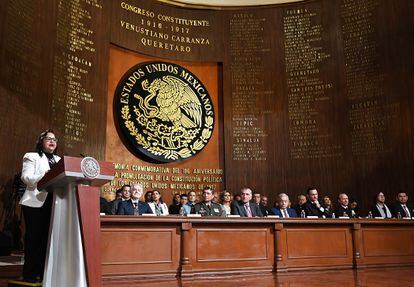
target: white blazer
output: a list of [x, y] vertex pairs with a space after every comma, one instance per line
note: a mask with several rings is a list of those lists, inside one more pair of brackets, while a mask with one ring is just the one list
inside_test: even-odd
[[[161, 206], [162, 211], [162, 215], [169, 215], [169, 213], [167, 205], [164, 203], [162, 203]], [[156, 214], [155, 208], [155, 204], [154, 202], [150, 202], [148, 203], [154, 215], [155, 214]]]
[[[37, 183], [42, 179], [46, 172], [50, 169], [47, 157], [43, 153], [41, 157], [37, 152], [29, 152], [24, 155], [23, 159], [23, 163], [21, 179], [27, 186], [25, 191], [20, 201], [20, 204], [31, 207], [42, 207], [45, 201], [47, 196], [47, 192], [43, 191], [39, 191], [37, 188]], [[55, 160], [57, 163], [60, 159], [60, 156], [54, 155]]]

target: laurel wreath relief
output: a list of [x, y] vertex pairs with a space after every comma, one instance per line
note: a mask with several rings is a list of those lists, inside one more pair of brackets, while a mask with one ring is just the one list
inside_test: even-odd
[[[169, 150], [163, 149], [156, 145], [151, 145], [151, 143], [146, 140], [145, 136], [141, 134], [133, 121], [131, 120], [132, 116], [131, 117], [129, 106], [124, 106], [121, 111], [121, 116], [124, 121], [124, 124], [139, 145], [154, 155], [163, 157], [168, 160], [176, 160], [180, 158], [184, 159], [190, 157], [195, 154], [199, 151], [204, 148], [212, 134], [213, 125], [214, 119], [210, 116], [204, 116], [204, 125], [200, 137], [195, 141], [187, 147], [182, 148], [178, 150]], [[139, 117], [139, 112], [137, 108], [135, 108], [135, 114]]]

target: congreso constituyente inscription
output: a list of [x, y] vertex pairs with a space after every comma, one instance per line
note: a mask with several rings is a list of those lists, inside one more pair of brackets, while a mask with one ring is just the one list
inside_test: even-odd
[[190, 158], [202, 150], [207, 144], [211, 137], [214, 125], [214, 108], [207, 89], [199, 79], [188, 70], [176, 64], [164, 62], [148, 62], [134, 66], [123, 76], [116, 89], [114, 100], [114, 116], [122, 138], [132, 152], [144, 159], [153, 162], [171, 162]]
[[158, 3], [159, 1], [124, 0], [126, 1], [111, 1], [111, 42], [128, 49], [147, 54], [161, 56], [168, 59], [175, 58], [179, 58], [187, 61], [191, 59], [196, 60], [205, 59], [217, 60], [221, 54], [221, 39], [218, 32], [220, 28], [216, 16], [216, 12], [212, 11], [207, 12], [201, 9], [179, 9]]

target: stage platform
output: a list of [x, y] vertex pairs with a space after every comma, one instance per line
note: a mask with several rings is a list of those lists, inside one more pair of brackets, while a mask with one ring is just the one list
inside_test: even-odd
[[375, 269], [354, 270], [328, 271], [309, 271], [301, 272], [297, 271], [274, 275], [268, 275], [260, 276], [260, 275], [201, 278], [180, 280], [159, 280], [149, 279], [130, 284], [123, 283], [104, 285], [106, 287], [135, 287], [209, 287], [213, 286], [218, 287], [310, 287], [326, 287], [330, 286], [353, 287], [377, 287], [414, 286], [414, 277], [410, 275], [414, 273], [414, 268], [373, 268]]
[[279, 276], [284, 273], [294, 271], [337, 270], [414, 266], [414, 220], [378, 219], [308, 219], [294, 218], [288, 219], [266, 218], [203, 218], [167, 217], [101, 216], [102, 267], [103, 281], [108, 282], [143, 280], [150, 278], [172, 278], [179, 277], [183, 279], [210, 276], [225, 276], [254, 274]]
[[[414, 220], [346, 219], [288, 219], [266, 218], [209, 218], [165, 217], [101, 216], [101, 247], [103, 286], [206, 286], [213, 283], [217, 286], [331, 286], [340, 282], [342, 286], [414, 286], [414, 277], [410, 275], [414, 270]], [[17, 279], [21, 275], [22, 263], [21, 254], [16, 256], [0, 258], [0, 287], [6, 286], [6, 279]]]

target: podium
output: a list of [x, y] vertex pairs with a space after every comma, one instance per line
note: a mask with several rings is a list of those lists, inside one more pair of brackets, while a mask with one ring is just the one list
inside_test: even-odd
[[114, 168], [112, 163], [104, 162], [99, 162], [90, 157], [80, 158], [64, 156], [42, 179], [38, 184], [38, 189], [53, 192], [53, 203], [45, 268], [43, 282], [43, 287], [88, 287], [97, 287], [102, 285], [101, 278], [100, 210], [99, 201], [100, 187], [114, 178]]

